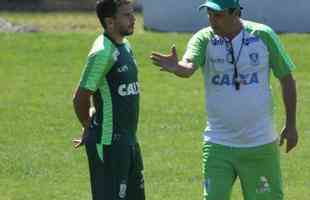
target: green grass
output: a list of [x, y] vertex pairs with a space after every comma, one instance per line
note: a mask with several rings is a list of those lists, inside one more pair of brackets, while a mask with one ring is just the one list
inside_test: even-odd
[[[88, 51], [99, 30], [87, 25], [84, 31], [73, 32], [64, 28], [65, 32], [54, 32], [43, 26], [44, 33], [22, 34], [0, 33], [0, 120], [0, 200], [21, 200], [64, 199], [77, 200], [90, 198], [88, 168], [84, 150], [73, 150], [70, 139], [80, 134], [80, 127], [73, 113], [72, 104], [72, 94], [80, 75]], [[180, 56], [191, 34], [164, 33], [144, 32], [139, 22], [137, 34], [129, 38], [134, 48], [140, 69], [141, 101], [141, 115], [139, 127], [139, 136], [144, 157], [147, 200], [172, 199], [202, 199], [201, 149], [201, 133], [205, 125], [204, 96], [201, 73], [196, 73], [191, 79], [183, 80], [162, 72], [152, 65], [148, 58], [152, 50], [168, 52], [171, 45], [176, 43]], [[284, 188], [287, 200], [306, 199], [310, 197], [310, 168], [308, 147], [310, 143], [308, 139], [310, 133], [308, 118], [310, 114], [309, 101], [310, 94], [309, 73], [310, 35], [302, 34], [287, 34], [280, 37], [298, 67], [294, 74], [297, 80], [298, 92], [298, 125], [300, 136], [299, 148], [289, 154], [281, 153], [284, 182]], [[44, 19], [50, 20], [55, 13], [42, 14], [34, 14], [0, 13], [15, 22], [21, 21], [26, 18], [34, 24], [48, 24], [52, 27], [59, 26], [51, 21], [44, 21]], [[283, 113], [279, 84], [273, 79], [273, 85], [278, 129], [282, 127]], [[235, 185], [232, 199], [242, 200], [239, 185]], [[64, 25], [74, 24], [75, 20], [66, 19], [69, 14], [58, 13], [59, 17], [64, 19]], [[87, 24], [82, 16], [76, 26]], [[76, 17], [91, 14], [75, 13]]]
[[[75, 11], [69, 12], [40, 12], [38, 11], [30, 13], [31, 12], [24, 12], [0, 11], [0, 18], [3, 18], [15, 24], [20, 24], [31, 25], [39, 27], [40, 31], [45, 32], [98, 32], [102, 30], [98, 25], [99, 21], [97, 20], [95, 12], [73, 12]], [[136, 18], [136, 23], [137, 25], [135, 30], [137, 34], [138, 33], [144, 32], [142, 25], [143, 18], [142, 18], [141, 14], [137, 13]]]

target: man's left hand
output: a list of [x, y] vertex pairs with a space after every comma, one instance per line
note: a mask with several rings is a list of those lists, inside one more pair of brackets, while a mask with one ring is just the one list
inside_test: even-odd
[[280, 145], [281, 147], [284, 143], [284, 140], [286, 140], [286, 153], [290, 152], [291, 150], [297, 146], [298, 140], [298, 133], [296, 127], [286, 127], [282, 130], [280, 138]]

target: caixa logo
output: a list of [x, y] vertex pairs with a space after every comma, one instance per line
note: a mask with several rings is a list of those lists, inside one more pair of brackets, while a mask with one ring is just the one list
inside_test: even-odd
[[[212, 82], [214, 85], [218, 85], [222, 86], [225, 85], [229, 86], [234, 84], [233, 77], [232, 75], [226, 74], [218, 74], [212, 77]], [[258, 74], [256, 71], [255, 73], [245, 74], [239, 74], [239, 76], [241, 80], [241, 84], [248, 85], [254, 84], [258, 84], [259, 83]]]
[[124, 84], [119, 85], [118, 90], [118, 94], [121, 96], [126, 96], [135, 95], [139, 94], [139, 83], [137, 82], [132, 82], [134, 83]]

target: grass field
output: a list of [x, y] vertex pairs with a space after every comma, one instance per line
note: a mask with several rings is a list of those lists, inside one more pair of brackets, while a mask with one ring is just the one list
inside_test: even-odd
[[[0, 157], [0, 200], [34, 200], [51, 199], [60, 200], [64, 199], [77, 200], [90, 198], [88, 167], [83, 149], [73, 150], [70, 140], [80, 134], [80, 127], [73, 113], [72, 104], [72, 94], [80, 75], [87, 54], [92, 42], [100, 31], [96, 26], [96, 20], [91, 13], [37, 13], [31, 14], [1, 12], [0, 16], [17, 23], [26, 23], [39, 26], [43, 32], [28, 34], [0, 33]], [[138, 19], [136, 34], [130, 38], [140, 67], [141, 103], [141, 115], [139, 129], [139, 135], [144, 157], [147, 200], [173, 200], [202, 199], [201, 151], [201, 133], [205, 125], [204, 96], [201, 73], [196, 73], [191, 79], [183, 80], [161, 72], [151, 64], [148, 58], [152, 50], [167, 52], [171, 45], [175, 43], [181, 56], [191, 34], [145, 32], [142, 28], [141, 15]], [[310, 195], [310, 183], [309, 140], [310, 132], [309, 123], [310, 107], [309, 61], [310, 49], [310, 34], [285, 34], [280, 37], [298, 67], [294, 74], [297, 80], [298, 92], [298, 125], [300, 136], [299, 147], [290, 154], [281, 153], [286, 200], [307, 200]], [[278, 129], [282, 127], [283, 113], [279, 84], [273, 80], [276, 120]], [[241, 193], [237, 183], [233, 193], [233, 200], [242, 200]]]

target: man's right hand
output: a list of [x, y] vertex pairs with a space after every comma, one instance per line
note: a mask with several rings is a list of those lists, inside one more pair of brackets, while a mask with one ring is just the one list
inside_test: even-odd
[[176, 50], [176, 47], [173, 45], [171, 49], [171, 53], [169, 54], [163, 54], [156, 52], [152, 52], [150, 58], [153, 62], [153, 64], [159, 66], [161, 71], [167, 71], [173, 73], [175, 73], [177, 69], [178, 63], [178, 58]]
[[88, 135], [88, 130], [87, 132], [85, 128], [82, 129], [82, 134], [80, 138], [75, 138], [72, 140], [74, 148], [77, 148], [75, 149], [79, 148], [79, 147], [84, 145], [87, 139]]

